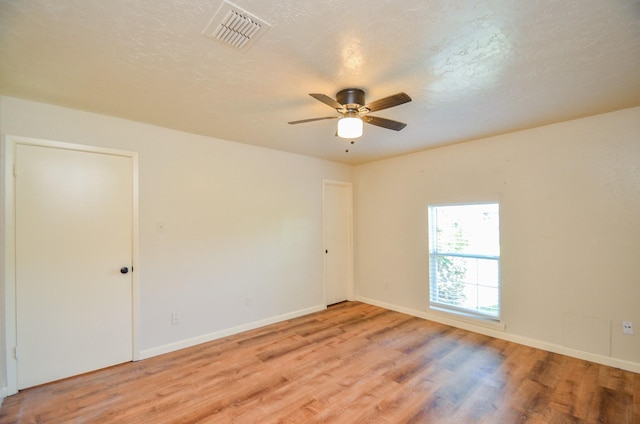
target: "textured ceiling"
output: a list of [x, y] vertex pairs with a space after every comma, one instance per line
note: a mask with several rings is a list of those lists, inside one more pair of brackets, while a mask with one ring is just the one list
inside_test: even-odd
[[[338, 161], [357, 164], [442, 145], [640, 105], [640, 0], [483, 0], [407, 0], [401, 1], [365, 0], [234, 0], [236, 5], [273, 25], [248, 51], [240, 51], [201, 35], [223, 0], [0, 0], [0, 93], [120, 117], [199, 134]], [[337, 91], [349, 87], [363, 88], [369, 102], [404, 90], [414, 101], [373, 114], [408, 123], [400, 133], [365, 124], [365, 134], [353, 145], [335, 136], [336, 119], [289, 126], [288, 121], [333, 115], [332, 109], [307, 95], [320, 92], [334, 98]]]

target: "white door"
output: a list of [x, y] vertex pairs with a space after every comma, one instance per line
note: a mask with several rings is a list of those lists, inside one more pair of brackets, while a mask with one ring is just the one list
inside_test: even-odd
[[132, 285], [133, 169], [131, 157], [29, 145], [17, 144], [15, 161], [16, 279], [17, 374], [20, 389], [132, 360]]
[[352, 188], [350, 183], [345, 183], [329, 181], [324, 181], [323, 188], [323, 202], [325, 254], [325, 279], [326, 301], [327, 305], [333, 304], [353, 298], [352, 244]]

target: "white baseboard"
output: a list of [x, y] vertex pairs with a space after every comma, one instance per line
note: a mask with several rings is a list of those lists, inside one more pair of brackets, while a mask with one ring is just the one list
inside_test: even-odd
[[364, 297], [357, 297], [358, 301], [380, 307], [448, 325], [481, 334], [540, 349], [580, 359], [637, 373], [640, 373], [640, 363], [620, 359], [596, 354], [569, 348], [564, 346], [512, 334], [504, 331], [504, 326], [480, 323], [480, 324], [473, 323], [467, 320], [459, 320], [454, 318], [446, 317], [436, 313], [415, 310]]
[[261, 320], [226, 329], [184, 340], [144, 350], [139, 352], [138, 359], [145, 359], [179, 350], [225, 337], [261, 327], [272, 324], [306, 315], [326, 309], [325, 304], [316, 306]]

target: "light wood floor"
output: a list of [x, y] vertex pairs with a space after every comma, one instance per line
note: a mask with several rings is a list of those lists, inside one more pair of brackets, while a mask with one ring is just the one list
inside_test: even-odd
[[488, 337], [357, 302], [346, 302], [320, 312], [139, 362], [125, 364], [22, 391], [6, 399], [0, 411], [0, 423], [260, 423], [457, 423], [546, 423], [640, 423], [640, 375]]

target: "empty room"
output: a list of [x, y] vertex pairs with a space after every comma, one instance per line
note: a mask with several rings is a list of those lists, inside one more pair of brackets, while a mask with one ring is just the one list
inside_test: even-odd
[[640, 423], [640, 0], [443, 1], [180, 0], [0, 0], [0, 424], [11, 423]]

